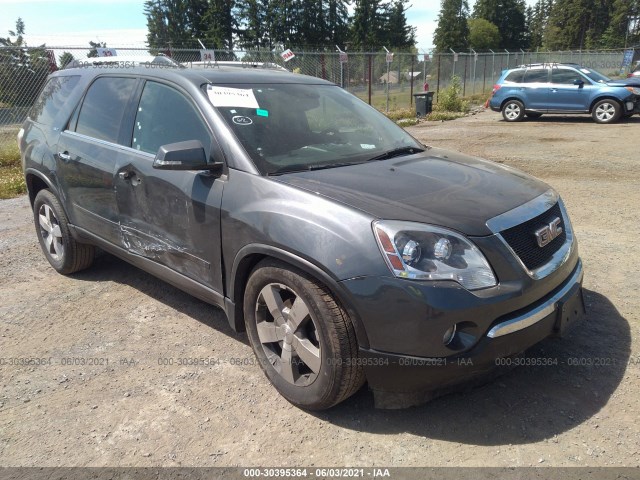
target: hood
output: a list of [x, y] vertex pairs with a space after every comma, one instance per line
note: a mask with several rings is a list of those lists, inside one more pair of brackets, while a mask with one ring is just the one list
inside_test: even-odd
[[618, 80], [614, 80], [610, 82], [607, 83], [608, 86], [613, 87], [623, 87], [627, 86], [640, 87], [640, 77], [630, 77], [624, 79]]
[[492, 233], [485, 224], [487, 220], [521, 205], [547, 191], [550, 187], [540, 181], [517, 170], [484, 160], [430, 147], [424, 152], [413, 155], [349, 166], [320, 170], [285, 174], [272, 178], [277, 181], [322, 195], [365, 212], [379, 219], [412, 221], [443, 226], [457, 230], [471, 236], [484, 236]]

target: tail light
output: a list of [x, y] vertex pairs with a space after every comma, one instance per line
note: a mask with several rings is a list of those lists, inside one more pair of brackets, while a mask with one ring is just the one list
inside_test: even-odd
[[630, 72], [627, 76], [627, 78], [629, 78], [633, 77], [633, 74], [631, 73]]
[[492, 92], [492, 96], [493, 95], [501, 88], [501, 85], [499, 84], [494, 84]]

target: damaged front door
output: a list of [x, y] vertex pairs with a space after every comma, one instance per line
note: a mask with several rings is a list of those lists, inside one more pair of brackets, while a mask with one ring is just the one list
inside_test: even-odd
[[153, 168], [154, 157], [160, 146], [187, 140], [200, 140], [207, 153], [211, 151], [212, 137], [201, 115], [192, 102], [183, 94], [174, 88], [160, 83], [147, 81], [143, 89], [137, 110], [131, 143], [132, 151], [128, 158], [118, 165], [115, 179], [123, 247], [133, 254], [148, 258], [222, 293], [220, 234], [220, 208], [224, 181], [202, 172], [157, 170]]

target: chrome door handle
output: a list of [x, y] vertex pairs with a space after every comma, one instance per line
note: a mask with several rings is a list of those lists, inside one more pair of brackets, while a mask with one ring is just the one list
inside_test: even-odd
[[71, 155], [67, 152], [58, 152], [58, 154], [57, 154], [60, 159], [64, 161], [70, 161], [71, 159]]

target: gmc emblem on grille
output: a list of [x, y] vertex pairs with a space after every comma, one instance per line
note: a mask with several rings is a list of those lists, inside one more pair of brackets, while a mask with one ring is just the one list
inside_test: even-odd
[[548, 244], [553, 240], [559, 236], [563, 231], [562, 227], [560, 225], [561, 219], [557, 217], [547, 225], [546, 225], [535, 232], [536, 237], [538, 246], [542, 248]]

